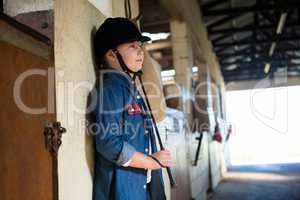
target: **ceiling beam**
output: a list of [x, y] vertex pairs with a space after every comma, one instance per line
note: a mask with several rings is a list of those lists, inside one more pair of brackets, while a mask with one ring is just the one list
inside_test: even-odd
[[[259, 64], [264, 65], [266, 63], [270, 63], [271, 65], [275, 64], [276, 65], [285, 65], [290, 62], [290, 59], [259, 59], [256, 58], [254, 61], [244, 62], [237, 62], [233, 61], [235, 62], [220, 63], [220, 65], [222, 68], [227, 67], [231, 65], [242, 65], [244, 66], [261, 65]], [[289, 63], [292, 64], [296, 64], [294, 63]]]
[[246, 76], [236, 76], [228, 77], [224, 77], [225, 82], [238, 81], [242, 81], [255, 80], [259, 80], [267, 77], [267, 75], [266, 75], [262, 73], [262, 74], [255, 75], [249, 76], [250, 75]]
[[227, 59], [231, 57], [238, 56], [245, 56], [249, 55], [249, 51], [251, 50], [251, 46], [249, 46], [241, 50], [236, 51], [233, 53], [224, 53], [217, 55], [217, 58], [220, 59]]
[[[255, 28], [260, 31], [261, 30], [274, 30], [272, 29], [276, 28], [277, 24], [273, 24], [275, 25], [269, 25], [259, 26], [255, 27], [254, 25], [249, 25], [242, 27], [233, 28], [219, 29], [210, 30], [209, 33], [210, 34], [214, 35], [215, 34], [231, 34], [243, 32], [253, 31]], [[298, 27], [300, 26], [300, 24], [298, 23], [287, 23], [285, 26], [285, 28]]]
[[171, 48], [172, 44], [171, 45], [171, 41], [167, 40], [166, 41], [162, 41], [158, 42], [148, 43], [145, 45], [145, 49], [149, 51], [157, 50], [162, 49]]
[[223, 25], [227, 22], [232, 20], [241, 16], [243, 14], [240, 14], [236, 15], [232, 15], [226, 16], [222, 18], [215, 22], [212, 22], [214, 23], [208, 25], [207, 28], [209, 31], [215, 27], [220, 26], [218, 25]]
[[[237, 74], [225, 76], [224, 77], [225, 82], [236, 81], [243, 81], [256, 80], [260, 80], [266, 78], [272, 79], [275, 76], [271, 73], [267, 74], [265, 74], [262, 69], [262, 71], [258, 71], [252, 74]], [[295, 71], [289, 71], [287, 72], [293, 72]], [[298, 73], [300, 74], [299, 71], [296, 71], [294, 72], [299, 72]]]
[[218, 42], [227, 38], [232, 37], [232, 34], [228, 33], [226, 34], [224, 34], [211, 40], [212, 44], [216, 44]]
[[[235, 56], [244, 55], [248, 55], [247, 53], [242, 50], [243, 51], [239, 51], [232, 53], [225, 53], [217, 54], [217, 57], [222, 59], [223, 58], [227, 58]], [[278, 47], [276, 50], [275, 54], [278, 53], [285, 53], [289, 51], [300, 51], [300, 47]], [[264, 50], [258, 51], [258, 50], [255, 52], [253, 53], [260, 54], [266, 53], [269, 51]], [[249, 52], [249, 47], [247, 49]]]
[[[221, 54], [225, 51], [229, 49], [232, 49], [232, 46], [226, 46], [224, 47], [220, 47], [214, 48], [215, 51], [217, 55], [220, 54]], [[250, 48], [249, 45], [248, 46], [243, 48], [243, 49], [248, 48]]]
[[252, 61], [242, 61], [245, 59], [238, 59], [234, 61], [230, 62], [220, 62], [221, 67], [222, 66], [226, 66], [235, 65], [242, 63], [246, 65], [249, 63], [249, 65], [255, 64], [266, 63], [286, 63], [291, 61], [292, 60], [299, 60], [299, 57], [295, 57], [277, 58], [270, 58], [267, 56], [263, 56], [265, 57], [256, 58]]
[[250, 6], [246, 6], [230, 8], [221, 9], [207, 10], [203, 10], [203, 16], [209, 16], [226, 15], [239, 14], [243, 14], [251, 12], [261, 12], [273, 10], [288, 9], [286, 8], [292, 9], [296, 9], [299, 7], [300, 3], [300, 2], [296, 0], [288, 1], [285, 0], [285, 1], [276, 2], [276, 4], [272, 4], [258, 5], [254, 4]]
[[268, 76], [263, 73], [261, 74], [256, 74], [249, 76], [245, 75], [241, 76], [232, 76], [224, 77], [224, 81], [228, 83], [228, 82], [237, 81], [251, 81], [251, 80], [255, 81], [256, 80], [260, 80], [266, 78], [271, 78], [271, 76], [268, 77]]
[[[248, 76], [252, 74], [263, 73], [264, 75], [264, 66], [259, 67], [252, 68], [246, 67], [248, 68], [243, 67], [239, 67], [234, 70], [229, 71], [227, 70], [222, 69], [222, 73], [225, 78], [228, 77], [233, 76], [237, 77], [243, 75], [248, 75]], [[272, 71], [275, 71], [280, 68], [286, 68], [287, 71], [299, 71], [300, 73], [300, 70], [297, 69], [300, 65], [290, 66], [287, 67], [286, 65], [274, 65], [271, 67]]]
[[200, 5], [201, 9], [203, 10], [207, 10], [211, 8], [227, 2], [229, 1], [227, 0], [215, 0], [210, 2], [209, 2], [202, 5]]
[[266, 39], [254, 40], [250, 38], [246, 38], [239, 41], [232, 42], [228, 42], [220, 43], [213, 45], [216, 47], [225, 47], [229, 46], [244, 45], [256, 43], [257, 44], [266, 44], [274, 42], [294, 41], [296, 41], [300, 40], [300, 36], [295, 36], [291, 37], [282, 37], [278, 38], [274, 37], [269, 39]]
[[239, 14], [244, 14], [249, 12], [260, 11], [265, 11], [272, 10], [276, 8], [274, 5], [263, 5], [258, 7], [255, 3], [254, 5], [250, 6], [241, 7], [229, 8], [222, 9], [210, 10], [203, 10], [203, 15], [206, 16], [226, 15]]

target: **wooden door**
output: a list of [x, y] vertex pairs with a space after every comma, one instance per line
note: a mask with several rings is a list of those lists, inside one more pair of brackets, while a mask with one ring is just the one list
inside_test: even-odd
[[[162, 133], [162, 139], [166, 149], [171, 152], [172, 161], [174, 166], [171, 169], [177, 184], [177, 187], [173, 188], [170, 188], [168, 180], [166, 183], [166, 188], [167, 198], [174, 200], [190, 200], [191, 198], [190, 186], [189, 171], [189, 165], [187, 155], [188, 146], [186, 139], [186, 130], [182, 127], [184, 127], [183, 114], [180, 112], [174, 110], [173, 113], [167, 113], [169, 120], [167, 120], [166, 124], [161, 124], [161, 129], [160, 133]], [[174, 117], [175, 113], [182, 117], [176, 118]], [[167, 180], [168, 176], [164, 176], [164, 180]], [[164, 126], [165, 130], [163, 131]], [[169, 122], [174, 121], [171, 123]]]
[[54, 73], [50, 73], [53, 68], [53, 61], [41, 58], [4, 42], [0, 42], [0, 89], [1, 93], [0, 104], [0, 184], [0, 200], [50, 200], [57, 199], [57, 165], [56, 161], [52, 155], [45, 147], [44, 126], [47, 121], [51, 122], [55, 122], [54, 85]]
[[175, 156], [176, 162], [173, 164], [177, 165], [172, 169], [174, 169], [177, 186], [175, 189], [172, 189], [171, 196], [171, 200], [190, 200], [191, 198], [190, 189], [189, 168], [189, 164], [187, 158], [187, 148], [185, 138], [183, 134], [179, 136], [178, 137], [178, 143], [172, 147], [170, 148], [174, 148], [172, 152], [175, 152]]

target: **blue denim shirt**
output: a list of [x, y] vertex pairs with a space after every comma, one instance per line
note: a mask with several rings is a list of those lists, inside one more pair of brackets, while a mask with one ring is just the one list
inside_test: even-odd
[[[93, 200], [106, 200], [110, 199], [117, 200], [146, 200], [147, 182], [147, 169], [143, 169], [121, 166], [131, 159], [135, 151], [148, 154], [149, 142], [150, 138], [152, 152], [156, 152], [157, 148], [154, 138], [149, 135], [154, 135], [150, 115], [146, 112], [133, 114], [128, 111], [128, 106], [138, 104], [143, 111], [145, 108], [145, 104], [132, 81], [132, 79], [125, 73], [115, 70], [111, 70], [100, 76], [97, 105], [95, 110], [95, 114], [97, 126], [97, 131], [95, 137], [95, 170], [94, 175]], [[160, 170], [160, 180], [163, 182], [161, 168]]]

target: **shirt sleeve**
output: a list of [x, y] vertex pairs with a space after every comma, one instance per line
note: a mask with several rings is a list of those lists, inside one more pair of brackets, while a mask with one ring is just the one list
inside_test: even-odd
[[105, 158], [110, 161], [115, 163], [120, 166], [128, 163], [136, 151], [134, 147], [123, 139], [123, 134], [122, 122], [123, 112], [124, 106], [122, 102], [123, 96], [122, 88], [106, 87], [100, 87], [98, 91], [99, 91], [96, 110], [96, 116], [97, 130], [95, 136], [95, 143], [97, 152], [101, 154]]
[[132, 158], [124, 164], [121, 166], [125, 167], [128, 167], [130, 164], [132, 160]]

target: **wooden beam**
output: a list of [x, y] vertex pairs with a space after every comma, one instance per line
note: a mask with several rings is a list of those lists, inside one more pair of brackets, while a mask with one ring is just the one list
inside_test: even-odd
[[171, 48], [172, 44], [171, 45], [171, 41], [162, 41], [158, 42], [148, 43], [145, 45], [146, 50], [150, 51], [162, 49]]

